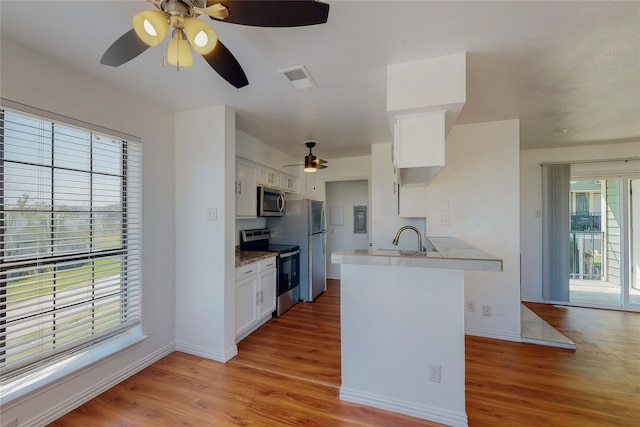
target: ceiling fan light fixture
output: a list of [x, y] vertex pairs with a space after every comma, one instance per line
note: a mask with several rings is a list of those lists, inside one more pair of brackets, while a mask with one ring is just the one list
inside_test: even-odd
[[184, 21], [184, 31], [187, 38], [196, 52], [202, 55], [205, 55], [211, 52], [215, 47], [217, 43], [217, 36], [214, 30], [209, 26], [207, 24], [196, 18], [190, 18], [186, 17]]
[[167, 54], [167, 62], [178, 67], [189, 67], [193, 65], [193, 59], [189, 43], [182, 30], [175, 29], [171, 39], [169, 42]]
[[150, 46], [156, 46], [163, 40], [167, 33], [169, 28], [169, 22], [165, 13], [158, 10], [146, 10], [133, 16], [133, 27], [138, 37], [146, 44]]

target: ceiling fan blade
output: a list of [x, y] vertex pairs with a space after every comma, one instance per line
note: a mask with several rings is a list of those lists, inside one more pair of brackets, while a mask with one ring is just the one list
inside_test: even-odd
[[323, 159], [316, 158], [314, 161], [314, 163], [319, 164], [325, 164], [329, 162]]
[[316, 167], [316, 169], [324, 169], [328, 167], [328, 166], [321, 164], [317, 164]]
[[105, 52], [100, 61], [101, 64], [117, 67], [133, 59], [145, 51], [149, 46], [142, 41], [136, 34], [134, 29], [131, 29], [115, 41]]
[[237, 88], [240, 88], [248, 85], [248, 80], [242, 68], [237, 60], [224, 44], [219, 39], [214, 49], [209, 53], [202, 56], [217, 73], [229, 83]]
[[211, 5], [204, 8], [194, 7], [193, 10], [199, 14], [205, 15], [222, 20], [228, 17], [228, 9], [219, 3], [210, 2]]
[[212, 5], [219, 2], [229, 9], [229, 16], [223, 21], [243, 25], [265, 27], [294, 27], [321, 24], [328, 22], [329, 4], [311, 0], [220, 0], [207, 1], [207, 6]]
[[292, 164], [288, 165], [283, 165], [283, 167], [291, 167], [304, 166], [304, 164]]

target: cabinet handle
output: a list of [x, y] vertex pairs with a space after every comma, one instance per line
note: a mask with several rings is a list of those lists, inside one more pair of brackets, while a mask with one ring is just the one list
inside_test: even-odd
[[274, 263], [268, 263], [270, 264], [266, 264], [265, 267], [269, 267], [274, 266]]
[[246, 275], [247, 274], [253, 273], [253, 270], [248, 270], [243, 273], [244, 274]]
[[260, 293], [260, 303], [264, 302], [263, 301], [263, 290], [261, 290]]
[[256, 305], [259, 305], [260, 301], [259, 298], [259, 294], [260, 293], [256, 292]]
[[240, 194], [241, 196], [242, 192], [241, 183], [240, 181], [238, 184], [238, 194]]

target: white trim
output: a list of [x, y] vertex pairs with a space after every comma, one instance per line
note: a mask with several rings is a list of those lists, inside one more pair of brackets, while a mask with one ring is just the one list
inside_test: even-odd
[[174, 351], [174, 345], [170, 344], [162, 348], [134, 364], [116, 373], [90, 388], [85, 390], [66, 400], [57, 406], [52, 410], [41, 415], [20, 425], [23, 427], [35, 427], [49, 424], [54, 421], [111, 388], [145, 368], [166, 356]]
[[[115, 373], [109, 377], [91, 387], [64, 401], [52, 409], [31, 420], [20, 420], [23, 427], [47, 425], [74, 409], [90, 400], [174, 351], [176, 347], [173, 343], [164, 347], [126, 368]], [[130, 334], [126, 338], [120, 337], [117, 343], [121, 346], [120, 350], [101, 358], [94, 356], [85, 358], [82, 367], [77, 366], [83, 359], [79, 359], [67, 372], [60, 372], [53, 381], [49, 377], [45, 384], [32, 384], [30, 390], [20, 389], [20, 396], [13, 396], [9, 403], [2, 403], [3, 411], [9, 411], [13, 408], [27, 403], [27, 401], [39, 395], [49, 392], [63, 384], [72, 380], [81, 375], [85, 375], [97, 366], [104, 364], [130, 350], [139, 346], [148, 336]]]
[[202, 357], [216, 361], [220, 362], [225, 363], [230, 360], [238, 354], [238, 350], [237, 345], [234, 345], [223, 353], [217, 352], [213, 352], [208, 349], [190, 344], [178, 342], [176, 342], [175, 349], [182, 352]]
[[82, 127], [96, 132], [123, 139], [132, 142], [142, 143], [141, 138], [97, 125], [72, 118], [25, 104], [0, 97], [0, 106], [16, 110], [25, 113], [40, 116], [55, 121], [74, 126]]
[[468, 420], [465, 412], [460, 413], [448, 411], [424, 405], [419, 405], [409, 402], [391, 399], [385, 396], [380, 396], [342, 387], [340, 389], [340, 400], [366, 405], [408, 415], [444, 424], [455, 427], [468, 427]]
[[564, 343], [560, 342], [543, 340], [539, 339], [531, 338], [526, 338], [522, 337], [522, 343], [525, 343], [537, 345], [544, 346], [560, 348], [575, 350], [576, 348], [575, 342], [571, 344], [569, 343]]
[[522, 342], [522, 337], [518, 334], [499, 332], [492, 330], [488, 330], [473, 328], [465, 328], [465, 335], [476, 336], [486, 338], [496, 339], [508, 341], [518, 342]]

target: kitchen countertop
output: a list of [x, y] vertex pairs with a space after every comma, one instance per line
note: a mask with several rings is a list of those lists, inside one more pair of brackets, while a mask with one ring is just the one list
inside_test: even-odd
[[277, 256], [277, 252], [261, 251], [248, 251], [236, 249], [235, 256], [235, 268], [242, 266], [264, 259]]
[[408, 250], [383, 249], [345, 250], [333, 252], [331, 258], [332, 263], [345, 264], [376, 265], [383, 265], [405, 267], [433, 268], [463, 270], [502, 271], [502, 260], [468, 244], [460, 239], [447, 237], [429, 237], [428, 239], [438, 251], [420, 252]]

